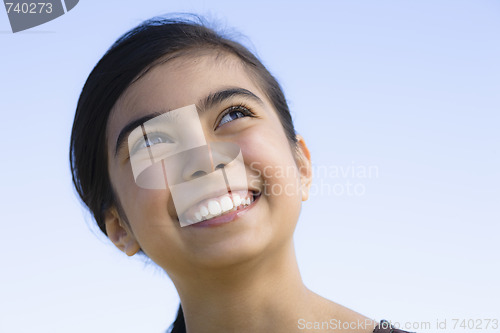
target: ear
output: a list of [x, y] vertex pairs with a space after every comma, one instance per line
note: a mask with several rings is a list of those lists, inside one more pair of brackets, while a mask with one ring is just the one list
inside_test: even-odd
[[132, 256], [137, 253], [140, 249], [140, 247], [129, 227], [123, 222], [118, 213], [115, 207], [112, 207], [107, 210], [105, 214], [105, 225], [107, 234], [109, 238], [113, 243], [116, 247], [125, 253], [129, 256]]
[[302, 201], [307, 201], [309, 194], [309, 190], [311, 186], [312, 180], [312, 166], [310, 153], [305, 143], [304, 139], [301, 135], [297, 135], [296, 160], [299, 171], [301, 178]]

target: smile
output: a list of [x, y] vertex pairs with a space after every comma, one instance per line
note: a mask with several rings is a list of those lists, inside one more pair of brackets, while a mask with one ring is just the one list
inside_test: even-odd
[[[202, 201], [185, 212], [184, 216], [189, 224], [195, 224], [210, 220], [214, 220], [218, 217], [229, 215], [229, 214], [243, 210], [252, 204], [256, 200], [258, 196], [254, 191], [248, 190], [242, 191], [233, 191], [220, 196], [207, 199]], [[233, 215], [230, 221], [237, 215]]]

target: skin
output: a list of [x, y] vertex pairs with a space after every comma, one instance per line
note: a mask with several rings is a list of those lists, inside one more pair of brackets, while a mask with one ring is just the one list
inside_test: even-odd
[[[130, 256], [141, 250], [167, 272], [177, 289], [183, 308], [188, 332], [302, 332], [297, 323], [300, 318], [310, 321], [328, 321], [333, 318], [345, 321], [363, 321], [368, 318], [312, 293], [303, 283], [298, 269], [293, 242], [293, 234], [303, 201], [307, 200], [312, 175], [310, 155], [303, 138], [299, 136], [296, 149], [290, 146], [276, 112], [269, 101], [238, 59], [230, 55], [208, 55], [181, 57], [153, 67], [127, 89], [114, 106], [107, 126], [108, 169], [112, 184], [123, 211], [120, 215], [116, 205], [106, 212], [106, 227], [109, 238], [118, 248]], [[260, 103], [244, 97], [235, 97], [198, 114], [208, 142], [224, 141], [238, 144], [243, 154], [250, 189], [262, 192], [259, 198], [245, 214], [226, 224], [211, 228], [180, 227], [169, 190], [141, 189], [134, 181], [126, 147], [114, 155], [115, 144], [120, 131], [129, 122], [158, 110], [167, 111], [194, 104], [211, 93], [228, 88], [245, 88], [260, 98]], [[217, 127], [221, 113], [228, 108], [243, 103], [257, 116], [240, 118]], [[373, 325], [363, 330], [341, 330], [345, 332], [373, 332]], [[287, 193], [279, 195], [272, 193], [272, 189], [288, 189]], [[277, 170], [296, 170], [284, 175]]]

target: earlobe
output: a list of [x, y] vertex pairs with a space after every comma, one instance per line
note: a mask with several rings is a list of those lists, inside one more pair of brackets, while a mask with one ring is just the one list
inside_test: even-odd
[[311, 186], [312, 182], [312, 166], [310, 153], [305, 143], [304, 139], [301, 135], [297, 135], [297, 163], [301, 179], [302, 201], [307, 201], [309, 194], [309, 190]]
[[109, 238], [114, 245], [123, 252], [127, 254], [128, 256], [132, 256], [137, 253], [140, 249], [139, 245], [131, 231], [129, 230], [128, 226], [124, 224], [114, 206], [107, 210], [105, 214], [105, 221], [106, 231]]

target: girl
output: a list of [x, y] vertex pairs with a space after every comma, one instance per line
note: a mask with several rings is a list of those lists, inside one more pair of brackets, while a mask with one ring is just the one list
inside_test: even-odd
[[307, 200], [311, 179], [311, 158], [304, 139], [295, 132], [285, 97], [278, 83], [257, 58], [243, 46], [218, 34], [200, 23], [187, 20], [155, 19], [145, 22], [120, 38], [101, 59], [89, 76], [79, 99], [71, 135], [70, 160], [74, 184], [82, 200], [92, 213], [100, 228], [118, 248], [129, 256], [142, 252], [164, 269], [174, 283], [181, 300], [177, 318], [171, 328], [172, 332], [289, 332], [303, 331], [388, 332], [392, 329], [384, 322], [379, 325], [366, 317], [313, 293], [303, 284], [297, 265], [292, 237], [303, 201]]

